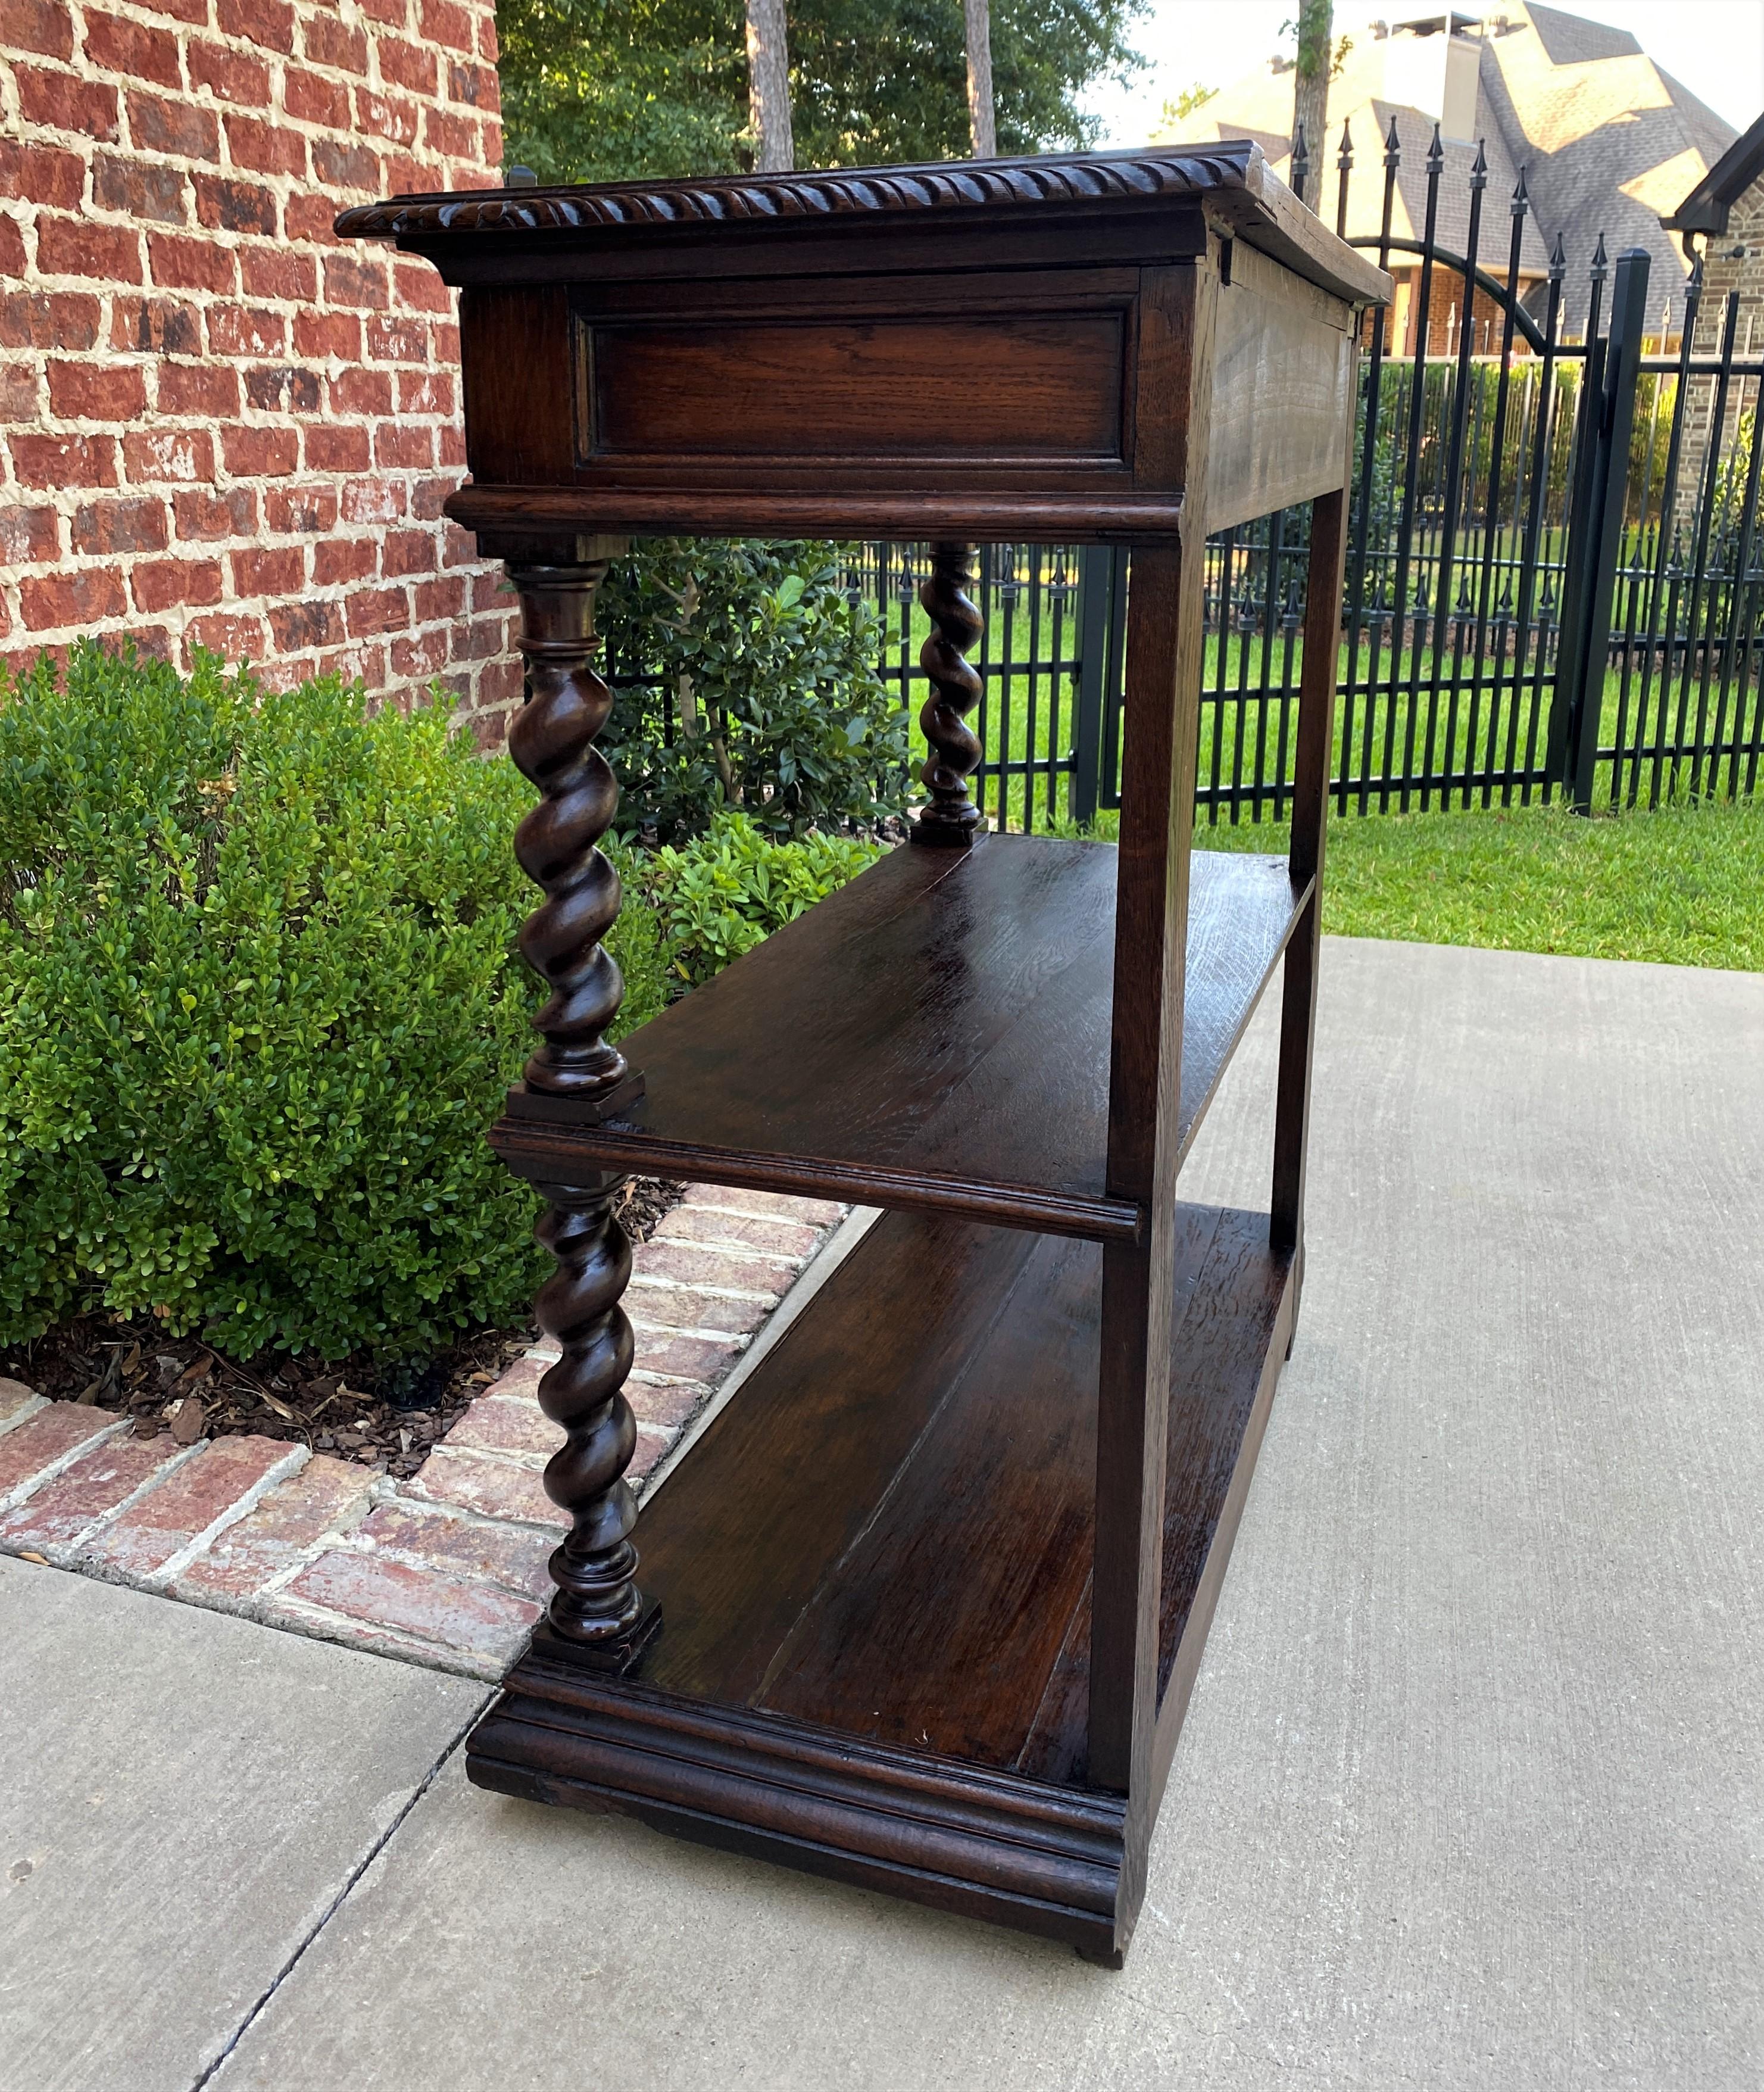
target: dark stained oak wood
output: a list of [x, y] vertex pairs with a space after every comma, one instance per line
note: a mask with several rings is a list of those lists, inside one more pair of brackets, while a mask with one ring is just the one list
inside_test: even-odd
[[[546, 897], [520, 931], [521, 953], [553, 992], [533, 1022], [546, 1042], [526, 1064], [526, 1087], [595, 1116], [641, 1093], [623, 1056], [602, 1037], [623, 999], [619, 970], [601, 943], [621, 905], [619, 877], [597, 846], [616, 809], [616, 783], [593, 742], [610, 711], [611, 693], [594, 668], [593, 601], [614, 546], [583, 564], [515, 565], [510, 575], [522, 608], [518, 642], [526, 668], [527, 701], [509, 730], [510, 754], [542, 796], [516, 830], [516, 858]], [[538, 1400], [567, 1437], [546, 1470], [546, 1492], [572, 1519], [571, 1532], [550, 1558], [552, 1627], [597, 1666], [626, 1668], [660, 1623], [634, 1582], [636, 1499], [623, 1478], [635, 1447], [635, 1417], [622, 1390], [632, 1364], [634, 1337], [619, 1302], [631, 1273], [630, 1246], [612, 1212], [620, 1177], [571, 1169], [540, 1186], [548, 1207], [535, 1232], [558, 1265], [534, 1305], [540, 1328], [559, 1342], [562, 1357], [541, 1377]]]
[[481, 480], [518, 482], [568, 480], [572, 465], [569, 421], [561, 414], [533, 412], [536, 400], [568, 400], [572, 378], [569, 355], [567, 292], [562, 286], [515, 286], [492, 295], [468, 290], [461, 294], [461, 375], [469, 468]]
[[524, 923], [519, 938], [522, 955], [553, 992], [533, 1021], [546, 1042], [524, 1071], [528, 1087], [550, 1096], [572, 1097], [598, 1113], [612, 1097], [630, 1093], [626, 1057], [602, 1037], [623, 1001], [619, 969], [601, 941], [616, 918], [622, 902], [619, 877], [599, 846], [617, 807], [617, 787], [608, 764], [593, 744], [611, 711], [612, 693], [594, 666], [593, 601], [609, 563], [606, 557], [577, 566], [511, 564], [509, 575], [523, 612], [517, 642], [526, 670], [526, 702], [509, 729], [509, 754], [542, 797], [518, 828], [514, 847], [522, 867], [546, 894], [545, 902]]
[[[559, 1264], [537, 1311], [562, 1347], [540, 1398], [567, 1434], [546, 1486], [571, 1515], [550, 1610], [468, 1746], [472, 1779], [528, 1798], [629, 1813], [659, 1827], [1048, 1935], [1119, 1967], [1144, 1895], [1149, 1835], [1297, 1312], [1329, 738], [1356, 315], [1390, 281], [1303, 210], [1248, 140], [1109, 153], [395, 199], [343, 215], [340, 233], [394, 240], [460, 288], [469, 482], [446, 506], [516, 580], [530, 691], [511, 746], [541, 796], [517, 848], [545, 897], [522, 941], [552, 992], [537, 1021], [543, 1041], [490, 1139], [548, 1201], [540, 1233]], [[604, 1039], [620, 987], [601, 943], [619, 901], [598, 849], [615, 793], [593, 746], [609, 701], [593, 663], [591, 600], [611, 538], [633, 532], [929, 540], [926, 805], [904, 847], [624, 1042], [626, 1061]], [[617, 1183], [628, 1170], [879, 1202], [886, 1212], [633, 1517], [625, 1243], [610, 1215]], [[973, 803], [977, 544], [1125, 542], [1132, 554], [1121, 846], [984, 834]], [[1221, 525], [1306, 499], [1315, 503], [1290, 860], [1190, 853], [1205, 535]], [[1286, 954], [1271, 1212], [1249, 1215], [1180, 1204], [1178, 1173], [1215, 1087], [1281, 955]]]
[[[669, 1620], [643, 1666], [647, 1684], [682, 1697], [749, 1705], [863, 1735], [1010, 1770], [1034, 1750], [1055, 1784], [1081, 1776], [1085, 1727], [1081, 1703], [1066, 1710], [1055, 1751], [1044, 1740], [1046, 1690], [1088, 1582], [1102, 1269], [1097, 1247], [904, 1212], [878, 1221], [645, 1511], [645, 1573]], [[1171, 1276], [1177, 1329], [1170, 1431], [1180, 1458], [1158, 1524], [1170, 1580], [1165, 1613], [1179, 1622], [1205, 1562], [1279, 1319], [1291, 1260], [1268, 1247], [1266, 1216], [1179, 1205]], [[1061, 1593], [1051, 1606], [1015, 1602], [1011, 1588], [1048, 1579]], [[905, 1603], [917, 1589], [939, 1593], [934, 1607]], [[1003, 1496], [1023, 1515], [998, 1515]]]
[[[1314, 225], [1248, 144], [928, 168], [400, 200], [343, 215], [346, 231], [395, 240], [466, 287], [461, 322], [473, 480], [449, 499], [449, 514], [480, 534], [515, 531], [878, 535], [975, 542], [1021, 539], [1171, 539], [1187, 502], [1203, 496], [1214, 524], [1326, 489], [1356, 307], [1386, 283], [1378, 270]], [[1166, 371], [1184, 356], [1179, 310], [1197, 263], [1210, 277], [1224, 222], [1237, 255], [1210, 413], [1220, 422], [1210, 484], [1191, 486], [1189, 414], [1170, 412]]]
[[[1202, 642], [1205, 517], [1197, 508], [1176, 546], [1136, 551], [1129, 570], [1119, 902], [1116, 916], [1106, 1190], [1145, 1210], [1148, 1221], [1138, 1241], [1105, 1247], [1089, 1708], [1089, 1771], [1093, 1784], [1125, 1792], [1128, 1812], [1129, 1900], [1137, 1903], [1152, 1814], [1151, 1765], [1167, 1411], [1173, 1315], [1174, 1228], [1189, 985], [1185, 962], [1191, 896], [1191, 841]], [[1218, 275], [1193, 266], [1167, 284], [1160, 304], [1167, 340], [1160, 360], [1160, 421], [1184, 430], [1185, 477], [1204, 488]]]
[[[510, 1165], [537, 1178], [582, 1166], [636, 1170], [959, 1212], [1060, 1233], [1132, 1240], [1141, 1228], [1141, 1201], [1110, 1194], [1106, 1180], [1117, 851], [1106, 845], [998, 835], [970, 853], [899, 849], [624, 1041], [645, 1083], [643, 1100], [608, 1121], [572, 1123], [569, 1104], [517, 1096], [492, 1138]], [[1185, 1154], [1303, 905], [1283, 859], [1232, 853], [1197, 853], [1188, 925], [1184, 1051], [1172, 1158]]]
[[[799, 458], [894, 456], [990, 459], [1002, 450], [1029, 457], [1123, 462], [1124, 312], [1011, 317], [895, 315], [847, 322], [674, 320], [584, 326], [577, 337], [591, 373], [588, 388], [593, 415], [580, 453], [585, 460], [603, 456]], [[974, 386], [975, 370], [988, 372], [986, 385]]]
[[[768, 1669], [761, 1704], [801, 1720], [962, 1760], [1003, 1766], [1015, 1764], [1085, 1580], [1093, 1523], [1095, 1409], [1089, 1397], [1098, 1307], [1098, 1251], [1091, 1244], [1044, 1236], [1033, 1240], [1011, 1291], [890, 1487], [886, 1516], [872, 1520], [795, 1623]], [[940, 1346], [939, 1330], [919, 1339], [921, 1351]]]
[[932, 687], [918, 719], [929, 751], [921, 774], [929, 796], [917, 813], [911, 832], [912, 842], [940, 847], [968, 847], [986, 826], [968, 793], [967, 780], [982, 759], [981, 744], [966, 723], [966, 715], [981, 699], [981, 678], [967, 658], [982, 635], [983, 620], [974, 603], [976, 546], [961, 542], [938, 541], [932, 545], [932, 571], [921, 585], [919, 597], [933, 626], [921, 650], [921, 666]]
[[445, 511], [464, 527], [478, 533], [606, 531], [632, 534], [744, 535], [765, 530], [778, 535], [888, 538], [908, 542], [929, 537], [983, 542], [1156, 542], [1179, 530], [1183, 505], [1180, 495], [1121, 494], [1115, 499], [1091, 487], [1056, 492], [1030, 485], [1015, 495], [976, 485], [964, 491], [885, 487], [880, 474], [849, 460], [845, 475], [869, 482], [864, 490], [839, 486], [809, 491], [688, 483], [684, 474], [678, 483], [666, 486], [502, 485], [472, 480], [446, 499]]
[[[684, 1461], [657, 1494], [645, 1522], [646, 1556], [673, 1593], [666, 1648], [658, 1648], [649, 1679], [679, 1694], [748, 1702], [762, 1692], [768, 1671], [832, 1565], [860, 1541], [886, 1478], [908, 1462], [962, 1364], [982, 1347], [1037, 1244], [1033, 1235], [940, 1217], [892, 1215], [878, 1222], [774, 1353], [770, 1375], [718, 1416], [714, 1457]], [[734, 1472], [746, 1476], [739, 1491], [725, 1483]]]
[[659, 1614], [634, 1583], [638, 1557], [630, 1537], [636, 1519], [636, 1499], [623, 1478], [635, 1448], [636, 1420], [623, 1388], [633, 1362], [634, 1333], [620, 1303], [631, 1271], [631, 1247], [612, 1211], [623, 1179], [605, 1175], [582, 1182], [541, 1186], [548, 1208], [535, 1233], [557, 1260], [558, 1270], [535, 1300], [535, 1317], [541, 1329], [559, 1343], [562, 1356], [541, 1376], [539, 1405], [567, 1433], [566, 1442], [548, 1463], [544, 1478], [546, 1493], [571, 1517], [571, 1530], [550, 1559], [554, 1591], [548, 1613], [553, 1630], [581, 1651], [583, 1660], [615, 1671], [628, 1667], [660, 1625]]
[[1303, 1209], [1322, 913], [1321, 899], [1333, 730], [1341, 594], [1346, 548], [1348, 495], [1345, 485], [1313, 505], [1292, 829], [1292, 860], [1296, 875], [1306, 880], [1309, 895], [1287, 955], [1283, 1000], [1270, 1225], [1276, 1243], [1295, 1251], [1300, 1284], [1303, 1273]]
[[408, 196], [344, 211], [336, 223], [340, 236], [391, 240], [436, 262], [449, 282], [507, 280], [511, 272], [595, 278], [612, 271], [701, 273], [706, 266], [801, 275], [849, 266], [852, 232], [886, 267], [891, 237], [934, 240], [951, 266], [1007, 266], [1020, 240], [1023, 259], [1046, 259], [1051, 248], [1089, 257], [1148, 252], [1172, 259], [1188, 252], [1202, 206], [1296, 274], [1350, 301], [1387, 301], [1391, 280], [1367, 258], [1333, 237], [1270, 172], [1258, 146], [1242, 140], [1085, 153], [800, 174]]
[[[865, 1882], [884, 1858], [896, 1866], [950, 1828], [948, 1785], [960, 1775], [973, 1848], [941, 1847], [938, 1863], [889, 1879], [898, 1892], [1019, 1922], [1008, 1900], [1035, 1886], [1045, 1929], [1111, 1953], [1121, 1942], [1125, 1807], [1084, 1819], [1090, 1848], [1001, 1855], [998, 1841], [1065, 1824], [1066, 1796], [1087, 1800], [1085, 1726], [1102, 1254], [1094, 1245], [1026, 1236], [947, 1218], [893, 1214], [877, 1224], [644, 1512], [645, 1575], [668, 1623], [644, 1657], [640, 1682], [610, 1701], [571, 1676], [566, 1652], [541, 1639], [470, 1745], [469, 1767], [480, 1783], [627, 1810], [769, 1856]], [[1174, 1230], [1179, 1365], [1171, 1393], [1172, 1485], [1159, 1521], [1169, 1632], [1211, 1607], [1284, 1340], [1291, 1260], [1269, 1248], [1265, 1216], [1181, 1206]], [[931, 1821], [878, 1829], [890, 1779], [946, 1797]], [[822, 1789], [830, 1754], [885, 1770], [883, 1782], [845, 1789], [846, 1808]]]
[[555, 1652], [541, 1634], [471, 1735], [468, 1771], [475, 1784], [532, 1800], [631, 1814], [660, 1830], [1068, 1943], [1091, 1958], [1119, 1968], [1124, 1944], [1118, 1910], [1124, 1813], [1115, 1799], [865, 1744], [752, 1711], [677, 1699], [626, 1680], [610, 1690]]

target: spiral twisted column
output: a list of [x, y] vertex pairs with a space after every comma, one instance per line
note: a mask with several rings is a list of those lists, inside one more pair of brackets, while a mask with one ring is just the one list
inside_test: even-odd
[[910, 831], [916, 843], [964, 848], [986, 829], [981, 814], [968, 796], [968, 779], [981, 759], [981, 745], [964, 720], [981, 694], [981, 679], [966, 658], [984, 630], [983, 620], [968, 591], [974, 586], [974, 545], [942, 542], [934, 543], [932, 573], [920, 589], [920, 599], [934, 628], [921, 650], [921, 665], [934, 689], [919, 717], [929, 754], [921, 775], [929, 794]]
[[548, 1208], [534, 1231], [559, 1267], [536, 1297], [538, 1325], [558, 1342], [562, 1355], [541, 1380], [537, 1398], [545, 1413], [567, 1432], [567, 1441], [544, 1471], [546, 1492], [571, 1519], [571, 1531], [550, 1559], [555, 1586], [548, 1615], [554, 1631], [607, 1667], [624, 1668], [659, 1625], [659, 1608], [645, 1602], [633, 1580], [638, 1558], [630, 1537], [637, 1515], [635, 1498], [623, 1478], [636, 1443], [636, 1420], [622, 1390], [633, 1359], [633, 1331], [619, 1303], [631, 1273], [631, 1245], [612, 1212], [621, 1178], [599, 1175], [581, 1184], [538, 1186]]
[[[515, 832], [516, 858], [546, 897], [520, 931], [520, 949], [552, 991], [533, 1022], [545, 1042], [524, 1067], [529, 1112], [545, 1097], [567, 1102], [571, 1117], [605, 1117], [640, 1090], [641, 1083], [603, 1035], [623, 1001], [623, 979], [602, 940], [617, 917], [622, 897], [617, 873], [598, 847], [617, 807], [617, 784], [594, 742], [610, 713], [612, 694], [594, 666], [593, 604], [609, 562], [604, 557], [569, 565], [511, 562], [507, 570], [522, 608], [518, 645], [525, 664], [528, 697], [508, 735], [511, 758], [541, 796]], [[660, 1623], [659, 1608], [645, 1601], [634, 1583], [636, 1501], [624, 1477], [636, 1444], [636, 1422], [623, 1389], [632, 1361], [633, 1335], [620, 1303], [631, 1271], [631, 1247], [613, 1212], [623, 1178], [595, 1172], [575, 1182], [538, 1185], [547, 1208], [535, 1231], [558, 1266], [534, 1303], [538, 1325], [559, 1343], [562, 1356], [540, 1381], [540, 1406], [567, 1436], [544, 1473], [546, 1493], [571, 1519], [570, 1532], [551, 1558], [550, 1630], [594, 1668], [627, 1669]]]
[[601, 941], [619, 914], [622, 896], [619, 876], [597, 845], [612, 821], [619, 795], [611, 769], [593, 743], [610, 715], [613, 694], [594, 667], [593, 603], [609, 563], [603, 559], [571, 567], [510, 564], [508, 572], [523, 613], [517, 643], [526, 668], [527, 702], [509, 731], [509, 750], [515, 763], [542, 796], [515, 832], [515, 853], [522, 867], [547, 897], [520, 932], [520, 949], [553, 992], [532, 1022], [546, 1041], [524, 1070], [528, 1089], [593, 1104], [632, 1094], [625, 1058], [602, 1037], [623, 1001], [623, 983], [618, 967]]

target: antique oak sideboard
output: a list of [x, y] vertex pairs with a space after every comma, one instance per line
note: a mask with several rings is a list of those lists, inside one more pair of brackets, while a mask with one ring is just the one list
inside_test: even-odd
[[[517, 591], [528, 693], [509, 745], [539, 795], [515, 846], [545, 897], [520, 944], [549, 987], [535, 1052], [490, 1138], [546, 1201], [539, 1234], [558, 1261], [537, 1313], [562, 1348], [539, 1398], [567, 1435], [546, 1485], [574, 1524], [554, 1559], [551, 1610], [470, 1742], [471, 1777], [509, 1794], [631, 1813], [656, 1826], [1055, 1937], [1119, 1966], [1144, 1892], [1148, 1840], [1299, 1302], [1309, 1069], [1357, 314], [1389, 282], [1293, 200], [1249, 143], [868, 171], [405, 197], [344, 214], [339, 232], [395, 240], [459, 287], [469, 480], [448, 505]], [[601, 944], [621, 897], [602, 854], [617, 786], [594, 745], [611, 701], [595, 666], [594, 591], [630, 534], [928, 539], [925, 797], [906, 845], [615, 1048], [604, 1040], [622, 986]], [[611, 1208], [632, 1171], [863, 1201], [886, 1210], [637, 1515], [630, 1488], [628, 1251]], [[973, 803], [976, 545], [1103, 540], [1131, 547], [1120, 846], [987, 832]], [[1191, 853], [1206, 532], [1300, 503], [1313, 504], [1291, 858]], [[1284, 961], [1270, 1209], [1253, 1214], [1179, 1202], [1180, 1167], [1259, 996]]]

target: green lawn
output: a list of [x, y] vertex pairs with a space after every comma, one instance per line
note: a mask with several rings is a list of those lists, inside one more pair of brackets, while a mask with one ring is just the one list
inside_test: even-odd
[[[1381, 779], [1412, 770], [1449, 779], [1451, 806], [1521, 802], [1537, 790], [1493, 782], [1502, 771], [1543, 767], [1553, 692], [1553, 669], [1518, 671], [1513, 659], [1474, 658], [1448, 646], [1438, 672], [1455, 689], [1429, 690], [1434, 655], [1342, 642], [1336, 675], [1355, 689], [1337, 699], [1332, 776], [1348, 776], [1370, 807], [1402, 806], [1402, 787], [1381, 788]], [[1606, 676], [1598, 741], [1641, 753], [1624, 759], [1619, 795], [1645, 803], [1708, 787], [1706, 769], [1694, 777], [1671, 747], [1707, 737], [1756, 734], [1762, 661], [1750, 656], [1724, 689], [1717, 668], [1706, 684], [1688, 661], [1613, 670]], [[1298, 698], [1261, 700], [1260, 688], [1296, 689], [1303, 649], [1278, 629], [1273, 637], [1206, 634], [1201, 688], [1218, 698], [1202, 704], [1199, 779], [1214, 789], [1265, 785], [1292, 768]], [[971, 719], [992, 759], [1066, 755], [1076, 735], [1076, 705], [1070, 674], [1023, 669], [1008, 676], [991, 665], [985, 710]], [[1059, 815], [1067, 801], [1067, 777], [1033, 777], [1033, 827], [1046, 827], [1049, 802]], [[1036, 651], [1072, 655], [1079, 638], [1069, 611], [1060, 621], [1044, 616]], [[1010, 626], [994, 602], [991, 633], [997, 650], [1026, 653], [1033, 638], [1021, 612]], [[1008, 825], [1026, 824], [1023, 777], [1008, 781]], [[929, 620], [914, 603], [908, 656], [916, 661]], [[1412, 810], [1439, 805], [1442, 786], [1408, 788]], [[1611, 763], [1596, 766], [1594, 802], [1611, 802]], [[928, 689], [915, 672], [908, 694], [915, 716]], [[984, 788], [989, 812], [998, 808], [998, 781], [989, 777]], [[1715, 789], [1729, 789], [1732, 763], [1723, 758]], [[923, 741], [913, 728], [914, 767], [923, 760]], [[1741, 772], [1756, 775], [1756, 762], [1741, 759]]]
[[[1380, 813], [1375, 786], [1369, 815], [1331, 819], [1325, 928], [1340, 934], [1764, 970], [1764, 801], [1691, 800], [1688, 772], [1667, 754], [1658, 767], [1660, 809], [1582, 819], [1551, 806], [1500, 806], [1499, 784], [1485, 809], [1480, 772], [1546, 741], [1550, 689], [1491, 692], [1497, 663], [1490, 659], [1477, 698], [1422, 695], [1414, 709], [1416, 744], [1455, 772], [1452, 810]], [[1410, 725], [1408, 694], [1375, 699], [1369, 718], [1364, 687], [1369, 671], [1406, 683], [1413, 663], [1360, 646], [1353, 715], [1338, 701], [1335, 775], [1380, 772], [1387, 737], [1400, 769]], [[1705, 692], [1681, 671], [1655, 676], [1644, 709], [1639, 674], [1606, 677], [1602, 739], [1650, 747], [1693, 729]], [[1280, 707], [1240, 708], [1231, 701], [1202, 708], [1198, 773], [1202, 784], [1276, 775]], [[1044, 673], [1032, 680], [1026, 674], [992, 681], [988, 738], [1016, 758], [1048, 754], [1052, 677]], [[1262, 642], [1207, 636], [1204, 685], [1231, 694], [1246, 681], [1253, 691], [1262, 676]], [[1284, 851], [1287, 830], [1269, 821], [1231, 827], [1227, 808], [1215, 827], [1202, 811], [1196, 839], [1200, 847]], [[1047, 816], [1048, 779], [1034, 779], [1035, 828], [1074, 835], [1070, 820]], [[1060, 678], [1059, 746], [1071, 745], [1070, 678]], [[1277, 634], [1269, 681], [1297, 676]], [[1020, 777], [1010, 784], [1010, 826], [1023, 826], [1024, 790]], [[1598, 766], [1594, 803], [1609, 806], [1611, 765]], [[1745, 719], [1760, 702], [1753, 666], [1743, 688]], [[1657, 779], [1651, 759], [1637, 779], [1643, 806]], [[1112, 838], [1117, 817], [1104, 813], [1092, 832]], [[1055, 808], [1066, 805], [1067, 780], [1054, 780]], [[1719, 676], [1707, 698], [1711, 716], [1721, 702]], [[1732, 772], [1723, 763], [1717, 792], [1729, 791]], [[1287, 776], [1297, 705], [1288, 717]], [[926, 620], [913, 610], [914, 648]], [[986, 806], [995, 809], [997, 784], [988, 780]], [[1732, 691], [1723, 715], [1732, 731]]]
[[[1764, 971], [1764, 801], [1679, 804], [1649, 812], [1581, 819], [1555, 808], [1382, 815], [1332, 820], [1327, 851], [1323, 927], [1336, 934]], [[1266, 823], [1197, 829], [1198, 847], [1279, 851], [1287, 848], [1287, 829]]]

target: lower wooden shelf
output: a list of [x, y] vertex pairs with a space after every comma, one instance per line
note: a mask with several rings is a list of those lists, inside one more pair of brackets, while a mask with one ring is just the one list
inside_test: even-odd
[[[878, 1221], [646, 1506], [637, 1528], [642, 1588], [661, 1603], [663, 1625], [635, 1678], [597, 1675], [544, 1628], [472, 1737], [468, 1765], [479, 1784], [536, 1798], [628, 1811], [665, 1827], [1059, 1937], [1107, 1960], [1124, 1947], [1118, 1897], [1130, 1835], [1124, 1800], [1085, 1784], [1101, 1247], [927, 1213], [892, 1212]], [[1158, 1783], [1174, 1744], [1296, 1310], [1291, 1257], [1270, 1248], [1266, 1215], [1181, 1206], [1162, 1591]]]

